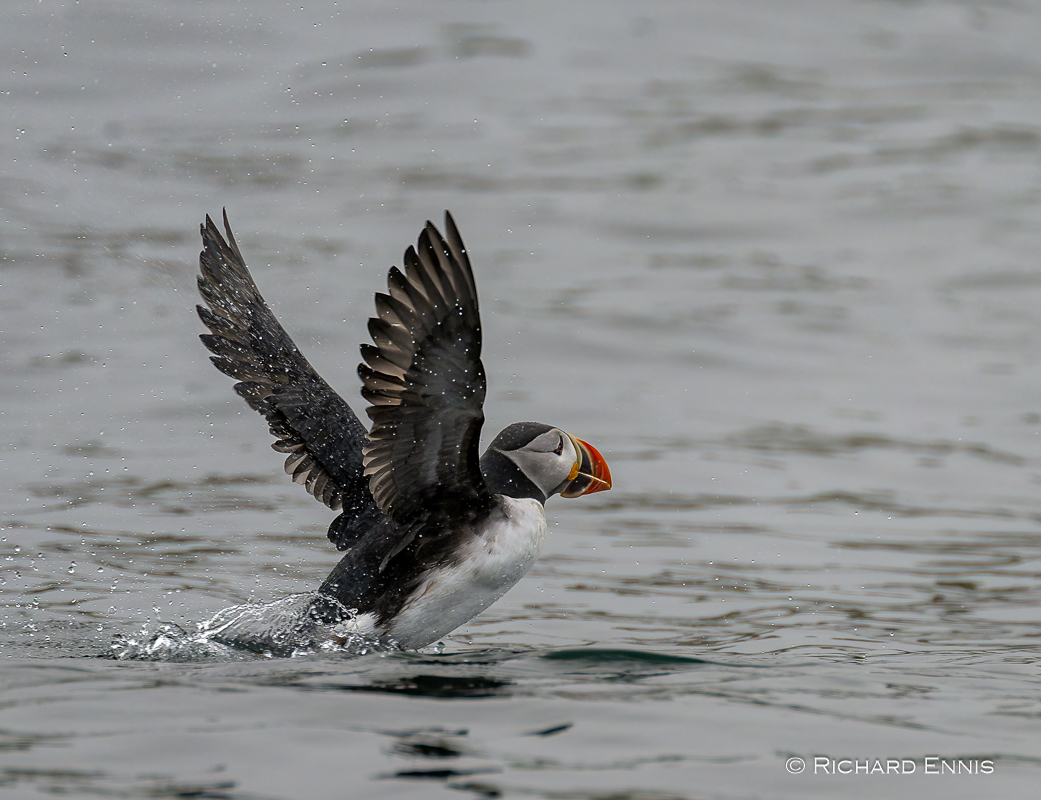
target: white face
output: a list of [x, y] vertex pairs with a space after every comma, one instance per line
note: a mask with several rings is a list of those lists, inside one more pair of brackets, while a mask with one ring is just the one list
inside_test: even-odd
[[561, 491], [575, 475], [579, 461], [579, 457], [570, 436], [558, 429], [554, 428], [537, 437], [522, 448], [503, 453], [517, 464], [529, 479], [548, 497]]

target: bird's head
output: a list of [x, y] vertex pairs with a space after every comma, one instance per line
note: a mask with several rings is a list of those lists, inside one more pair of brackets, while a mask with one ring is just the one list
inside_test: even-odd
[[496, 436], [481, 460], [481, 467], [487, 484], [493, 492], [515, 498], [533, 497], [543, 503], [551, 496], [575, 497], [611, 489], [611, 474], [605, 459], [593, 446], [556, 428], [542, 423], [523, 422], [510, 425]]

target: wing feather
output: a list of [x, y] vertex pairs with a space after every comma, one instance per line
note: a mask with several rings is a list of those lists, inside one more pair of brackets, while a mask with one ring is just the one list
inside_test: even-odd
[[418, 287], [413, 286], [405, 275], [396, 267], [392, 267], [388, 275], [388, 287], [391, 297], [411, 308], [418, 317], [423, 318], [432, 317], [434, 313], [431, 303]]
[[408, 523], [425, 516], [479, 512], [495, 503], [479, 469], [479, 441], [487, 383], [481, 359], [481, 328], [476, 289], [468, 257], [451, 215], [446, 212], [447, 241], [430, 221], [404, 256], [404, 272], [392, 267], [388, 276], [388, 294], [377, 296], [377, 316], [368, 323], [374, 346], [363, 346], [359, 373], [363, 382], [362, 394], [370, 404], [367, 413], [373, 423], [364, 450], [364, 468], [373, 497], [380, 509], [399, 522]]
[[207, 306], [197, 306], [201, 321], [212, 332], [199, 337], [212, 354], [211, 360], [218, 370], [238, 380], [234, 390], [267, 419], [274, 441], [272, 448], [287, 455], [284, 471], [327, 507], [358, 513], [373, 503], [363, 471], [362, 448], [367, 431], [345, 401], [316, 373], [271, 312], [250, 275], [224, 212], [225, 239], [208, 215], [201, 229], [204, 247], [200, 255], [199, 291]]

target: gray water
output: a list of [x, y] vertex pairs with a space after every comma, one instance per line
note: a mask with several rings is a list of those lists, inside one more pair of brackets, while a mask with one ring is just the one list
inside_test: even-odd
[[[603, 800], [1036, 797], [1041, 773], [1038, 606], [1041, 596], [1041, 6], [1032, 2], [445, 2], [42, 2], [0, 9], [0, 444], [0, 797], [283, 798], [489, 797]], [[424, 222], [451, 208], [471, 252], [482, 301], [489, 386], [487, 436], [514, 420], [542, 419], [596, 444], [612, 464], [612, 492], [548, 504], [552, 529], [541, 561], [504, 599], [430, 652], [278, 658], [157, 652], [155, 661], [114, 659], [122, 648], [192, 631], [222, 609], [313, 590], [337, 559], [323, 535], [331, 514], [285, 478], [264, 426], [207, 361], [193, 309], [199, 222], [225, 208], [263, 293], [313, 364], [358, 409], [357, 350], [376, 291]]]

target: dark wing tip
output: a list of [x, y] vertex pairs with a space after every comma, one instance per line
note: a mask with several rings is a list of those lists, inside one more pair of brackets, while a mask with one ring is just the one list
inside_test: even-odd
[[222, 207], [223, 224], [226, 232], [228, 245], [234, 254], [240, 261], [244, 261], [236, 241], [229, 222], [226, 207]]

